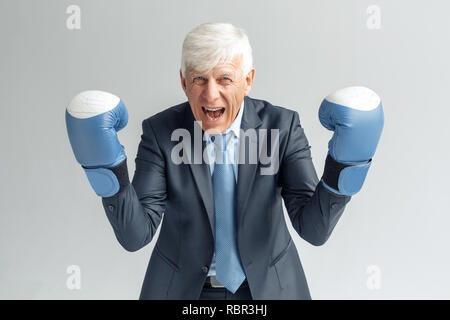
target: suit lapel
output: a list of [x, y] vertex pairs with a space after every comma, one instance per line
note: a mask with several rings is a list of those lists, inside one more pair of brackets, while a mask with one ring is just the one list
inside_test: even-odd
[[238, 163], [238, 173], [236, 201], [236, 210], [238, 224], [238, 228], [241, 225], [250, 192], [252, 189], [255, 178], [256, 171], [257, 171], [259, 155], [258, 154], [256, 163], [250, 163], [248, 156], [249, 156], [249, 149], [250, 145], [253, 145], [252, 152], [259, 150], [258, 145], [258, 135], [256, 135], [256, 139], [250, 135], [246, 143], [242, 134], [249, 129], [255, 129], [259, 127], [262, 122], [257, 113], [252, 99], [246, 96], [245, 99], [245, 106], [241, 124], [241, 130], [239, 142], [239, 151], [240, 157], [244, 154], [246, 158], [244, 163]]
[[[187, 141], [183, 140], [183, 143], [190, 143], [190, 147], [185, 146], [184, 150], [191, 150], [191, 157], [189, 163], [190, 168], [208, 216], [213, 236], [215, 239], [214, 211], [213, 192], [212, 187], [211, 174], [209, 166], [203, 159], [203, 151], [205, 148], [206, 143], [203, 139], [203, 131], [200, 126], [196, 123], [189, 103], [186, 103], [184, 121], [183, 127], [189, 131], [191, 140]], [[194, 141], [196, 138], [199, 143], [199, 139], [201, 139], [201, 150], [194, 150]], [[200, 163], [194, 163], [194, 153], [197, 152], [197, 157], [199, 157]]]

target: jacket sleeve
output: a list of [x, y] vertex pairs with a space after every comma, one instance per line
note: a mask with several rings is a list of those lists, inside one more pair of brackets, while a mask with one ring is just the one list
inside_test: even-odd
[[333, 193], [324, 187], [321, 181], [319, 182], [311, 157], [310, 146], [302, 128], [300, 124], [298, 113], [294, 112], [291, 124], [287, 143], [280, 169], [281, 186], [282, 188], [281, 193], [289, 216], [295, 230], [303, 239], [314, 245], [322, 245], [327, 241], [351, 197], [340, 195]]
[[[136, 168], [132, 183], [124, 183], [123, 174], [119, 175], [115, 172], [118, 177], [121, 187], [118, 193], [111, 197], [102, 198], [103, 206], [109, 221], [120, 244], [128, 251], [136, 251], [148, 244], [152, 239], [162, 219], [163, 213], [165, 209], [166, 199], [166, 183], [165, 162], [164, 157], [159, 147], [153, 130], [148, 120], [144, 120], [142, 123], [143, 134], [141, 136], [141, 141], [139, 145], [136, 160]], [[123, 164], [127, 173], [126, 160]]]

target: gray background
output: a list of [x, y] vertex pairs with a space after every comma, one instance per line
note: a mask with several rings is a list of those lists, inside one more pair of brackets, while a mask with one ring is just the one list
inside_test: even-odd
[[[126, 252], [117, 242], [101, 205], [74, 157], [67, 137], [64, 118], [65, 107], [76, 93], [89, 89], [105, 90], [120, 96], [128, 106], [130, 124], [118, 135], [127, 152], [130, 176], [134, 173], [134, 161], [140, 137], [142, 120], [185, 99], [179, 80], [181, 45], [186, 33], [202, 22], [221, 21], [230, 22], [247, 30], [254, 54], [255, 84], [249, 96], [297, 110], [312, 148], [313, 160], [320, 178], [331, 133], [320, 125], [317, 115], [319, 104], [328, 93], [345, 86], [362, 85], [372, 88], [382, 97], [385, 114], [385, 127], [363, 190], [352, 199], [329, 240], [324, 246], [314, 247], [294, 235], [313, 299], [450, 299], [450, 261], [448, 253], [450, 215], [448, 207], [449, 163], [448, 97], [450, 69], [448, 40], [450, 3], [443, 1], [260, 1], [16, 1], [0, 0], [0, 120], [1, 158], [0, 211], [0, 299], [137, 299], [156, 236], [150, 245], [135, 253]], [[73, 3], [81, 8], [81, 30], [68, 30], [66, 8]], [[381, 30], [369, 30], [366, 25], [368, 5], [377, 4], [381, 10]], [[69, 290], [66, 285], [68, 265], [78, 265], [81, 269], [81, 290]], [[381, 288], [369, 290], [367, 269], [372, 264], [381, 269]]]

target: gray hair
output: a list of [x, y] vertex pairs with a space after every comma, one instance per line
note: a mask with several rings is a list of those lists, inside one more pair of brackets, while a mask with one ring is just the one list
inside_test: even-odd
[[186, 36], [183, 43], [182, 52], [181, 69], [183, 76], [186, 76], [186, 69], [191, 68], [199, 72], [207, 72], [219, 64], [223, 63], [227, 63], [231, 61], [235, 55], [242, 55], [242, 60], [241, 67], [245, 76], [253, 67], [252, 50], [246, 32], [242, 29], [236, 27], [229, 23], [206, 23], [198, 26], [189, 32]]

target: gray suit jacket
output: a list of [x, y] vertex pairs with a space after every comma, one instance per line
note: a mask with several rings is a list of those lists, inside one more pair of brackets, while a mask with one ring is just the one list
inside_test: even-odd
[[[180, 141], [171, 141], [171, 133], [178, 128], [185, 128], [190, 132], [193, 146], [194, 132], [194, 119], [189, 103], [185, 102], [165, 110], [143, 121], [143, 132], [136, 159], [136, 169], [132, 182], [122, 188], [118, 194], [102, 200], [105, 211], [119, 242], [126, 250], [135, 251], [150, 243], [162, 219], [161, 230], [150, 259], [139, 299], [199, 299], [213, 256], [215, 231], [214, 222], [214, 203], [209, 164], [175, 164], [171, 159], [172, 148]], [[310, 294], [298, 253], [285, 222], [282, 206], [283, 199], [292, 224], [298, 234], [305, 240], [314, 245], [322, 245], [329, 237], [350, 198], [329, 192], [319, 181], [311, 159], [310, 146], [301, 126], [297, 112], [272, 105], [266, 101], [245, 97], [245, 107], [240, 129], [279, 129], [279, 151], [280, 167], [275, 175], [260, 175], [261, 162], [239, 164], [236, 201], [237, 243], [243, 267], [254, 299], [310, 299]]]

